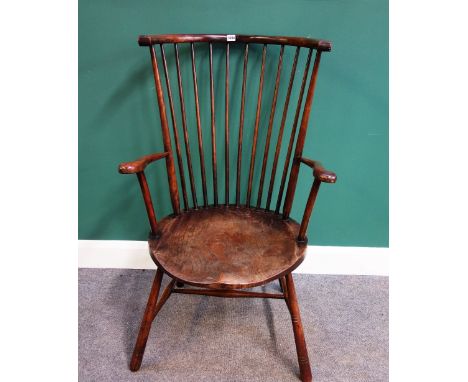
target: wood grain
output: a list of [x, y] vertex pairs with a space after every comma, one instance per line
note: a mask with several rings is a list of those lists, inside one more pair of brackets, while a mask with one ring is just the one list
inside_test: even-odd
[[151, 46], [150, 50], [154, 79], [157, 101], [160, 113], [161, 128], [164, 148], [164, 151], [170, 153], [165, 157], [166, 161], [166, 165], [171, 201], [174, 213], [180, 213], [180, 205], [178, 189], [174, 161], [172, 153], [171, 141], [169, 129], [167, 120], [166, 109], [162, 87], [158, 66], [156, 53], [153, 46]]
[[317, 76], [321, 58], [321, 52], [317, 50], [308, 90], [305, 103], [295, 148], [294, 159], [291, 168], [287, 191], [283, 208], [283, 217], [288, 218], [290, 214], [297, 184], [299, 169], [299, 159], [302, 155], [304, 145], [310, 116], [317, 78]]
[[145, 350], [147, 341], [150, 331], [152, 322], [154, 318], [154, 313], [157, 302], [162, 279], [164, 274], [162, 270], [158, 269], [149, 295], [148, 300], [142, 320], [139, 332], [130, 363], [130, 370], [135, 371], [139, 370]]
[[[321, 54], [332, 49], [329, 41], [300, 37], [245, 35], [233, 35], [217, 34], [169, 34], [165, 35], [143, 35], [138, 38], [139, 45], [149, 46], [160, 118], [164, 152], [145, 156], [134, 161], [119, 164], [119, 172], [123, 174], [136, 174], [139, 181], [151, 229], [149, 240], [150, 255], [158, 267], [141, 325], [130, 366], [131, 371], [139, 370], [152, 322], [172, 293], [234, 298], [267, 298], [284, 299], [290, 312], [302, 382], [311, 382], [312, 376], [295, 288], [291, 272], [303, 261], [306, 251], [306, 232], [321, 182], [335, 183], [337, 178], [335, 173], [324, 168], [320, 162], [304, 158], [302, 154], [307, 132]], [[150, 162], [165, 158], [173, 213], [157, 222], [149, 188], [144, 171]], [[284, 52], [287, 45], [296, 47], [274, 153], [265, 209], [261, 208], [267, 174], [271, 141], [275, 131], [275, 114], [282, 81], [281, 71], [289, 55]], [[300, 164], [313, 168], [314, 181], [300, 224], [289, 217], [298, 181]], [[190, 43], [194, 103], [196, 120], [188, 124], [184, 96], [181, 61], [177, 44]], [[205, 97], [199, 97], [209, 87], [212, 180], [213, 184], [213, 204], [209, 199], [204, 155], [201, 113]], [[235, 47], [243, 43], [243, 68], [239, 128], [230, 124], [230, 103], [236, 105], [235, 96], [239, 77], [235, 72], [235, 65], [230, 69], [230, 53], [233, 61], [242, 50]], [[289, 104], [296, 102], [296, 109], [285, 157], [275, 210], [270, 212], [277, 170], [284, 150], [282, 146]], [[154, 44], [160, 44], [162, 64], [173, 129], [173, 136], [185, 211], [180, 211], [177, 177], [163, 89]], [[163, 44], [173, 43], [181, 116], [177, 115], [170, 83], [170, 70]], [[193, 170], [189, 138], [196, 127], [204, 207], [199, 207], [196, 192], [196, 185], [200, 180]], [[261, 46], [261, 65], [255, 68], [259, 78], [257, 99], [249, 99], [247, 82], [249, 49], [254, 62]], [[225, 60], [220, 60], [220, 65], [225, 65], [223, 94], [216, 94], [213, 43], [225, 48]], [[224, 134], [224, 145], [220, 145], [219, 156], [224, 155], [224, 166], [219, 165], [220, 172], [224, 170], [225, 203], [218, 201], [217, 157], [216, 136], [218, 127]], [[201, 74], [197, 77], [195, 45], [209, 44], [209, 81]], [[237, 139], [237, 167], [235, 177], [236, 188], [235, 205], [230, 205], [230, 141]], [[252, 146], [245, 155], [250, 157], [245, 206], [241, 204], [242, 162], [249, 158], [242, 158], [244, 134]], [[298, 98], [295, 100], [294, 80], [302, 47], [309, 48]], [[266, 293], [241, 290], [279, 280], [282, 293]], [[272, 54], [267, 52], [267, 45], [281, 45], [275, 77], [270, 74]], [[221, 106], [224, 97], [224, 129], [216, 125], [215, 99]], [[272, 99], [268, 125], [263, 121], [262, 102]], [[260, 174], [255, 174], [257, 146], [264, 148]], [[184, 163], [188, 171], [193, 205], [189, 207], [189, 199], [184, 174]], [[164, 272], [172, 279], [158, 300], [159, 291]], [[181, 121], [185, 152], [181, 148], [177, 126], [178, 117]], [[307, 92], [306, 88], [312, 55], [315, 50], [316, 54]], [[246, 120], [248, 107], [256, 109], [255, 120]], [[253, 190], [258, 185], [256, 203], [251, 201]], [[274, 81], [273, 96], [266, 94], [272, 87], [270, 81]], [[202, 56], [206, 50], [197, 48], [197, 55]], [[282, 212], [280, 209], [285, 189], [286, 194]], [[186, 284], [193, 287], [180, 289]]]
[[303, 158], [300, 158], [300, 162], [310, 167], [314, 170], [313, 175], [317, 178], [322, 182], [331, 183], [335, 183], [337, 179], [337, 177], [335, 173], [324, 168], [321, 162], [305, 158], [301, 157]]
[[284, 45], [282, 45], [280, 51], [276, 78], [273, 98], [272, 105], [268, 127], [264, 150], [260, 181], [258, 190], [257, 203], [257, 208], [260, 208], [263, 194], [263, 185], [265, 177], [266, 166], [268, 161], [268, 157], [273, 124], [276, 110], [276, 106], [280, 81], [281, 71], [283, 61]]
[[270, 182], [267, 199], [266, 205], [266, 209], [270, 209], [271, 200], [276, 176], [276, 170], [277, 166], [282, 143], [282, 141], [288, 109], [289, 104], [296, 71], [298, 58], [300, 50], [300, 47], [297, 47], [296, 50], [292, 67], [290, 77], [287, 93], [283, 109], [283, 112], [279, 131], [277, 141], [275, 153], [271, 171]]
[[167, 157], [169, 154], [167, 151], [162, 153], [156, 153], [144, 156], [134, 161], [126, 162], [119, 164], [119, 173], [124, 174], [135, 174], [144, 171], [147, 166], [151, 163], [160, 159]]
[[277, 278], [295, 269], [304, 259], [306, 244], [296, 242], [300, 224], [292, 220], [285, 221], [277, 214], [245, 208], [230, 207], [221, 209], [212, 207], [165, 218], [159, 222], [160, 239], [150, 239], [150, 253], [157, 265], [174, 278], [191, 285], [213, 288], [238, 289], [260, 285]]
[[245, 98], [247, 79], [248, 53], [248, 49], [249, 45], [247, 44], [245, 45], [244, 58], [243, 74], [242, 91], [241, 101], [240, 118], [239, 125], [238, 142], [237, 165], [236, 191], [236, 206], [240, 206], [241, 177], [242, 157], [242, 152], [243, 134], [244, 124], [245, 102]]
[[252, 184], [254, 173], [257, 144], [259, 126], [260, 122], [260, 117], [262, 101], [265, 69], [266, 54], [267, 50], [267, 45], [265, 44], [262, 51], [262, 62], [260, 71], [259, 82], [255, 123], [251, 152], [248, 183], [246, 203], [247, 207], [251, 205]]
[[292, 274], [291, 273], [285, 276], [287, 292], [288, 293], [287, 304], [290, 311], [294, 334], [301, 379], [302, 382], [312, 382], [312, 376], [309, 358], [301, 318]]
[[165, 78], [166, 82], [166, 87], [169, 103], [171, 114], [172, 125], [173, 129], [173, 133], [176, 149], [179, 173], [180, 178], [183, 197], [184, 204], [184, 208], [186, 211], [189, 207], [187, 195], [186, 188], [185, 176], [183, 168], [183, 163], [181, 151], [177, 126], [177, 120], [175, 112], [173, 99], [167, 62], [164, 47], [161, 43], [160, 48], [164, 71]]
[[206, 176], [204, 155], [202, 131], [200, 113], [198, 86], [196, 67], [195, 48], [193, 43], [191, 43], [192, 72], [193, 76], [194, 96], [195, 100], [196, 120], [197, 129], [198, 147], [200, 164], [200, 168], [202, 180], [203, 200], [203, 205], [206, 207], [208, 203], [207, 196]]
[[[323, 51], [331, 51], [331, 42], [325, 40], [300, 37], [279, 36], [235, 35], [235, 42], [265, 44], [269, 44], [288, 45], [313, 48]], [[224, 34], [168, 34], [164, 35], [139, 35], [138, 42], [140, 46], [147, 46], [162, 43], [180, 43], [203, 42], [226, 42], [228, 35]]]
[[290, 136], [287, 152], [280, 183], [280, 188], [278, 194], [276, 207], [275, 212], [279, 213], [285, 187], [287, 175], [290, 163], [292, 151], [296, 133], [299, 118], [301, 110], [301, 107], [310, 65], [312, 53], [312, 49], [310, 49], [308, 54], [306, 63], [301, 84], [300, 92], [297, 103], [293, 126], [291, 131]]
[[189, 174], [189, 178], [191, 187], [192, 200], [193, 204], [193, 208], [198, 208], [194, 176], [192, 162], [187, 123], [184, 95], [182, 77], [181, 73], [180, 64], [179, 52], [177, 44], [174, 44], [174, 51], [176, 63], [177, 74], [178, 82], [179, 96], [182, 118], [183, 133], [184, 137], [185, 149]]

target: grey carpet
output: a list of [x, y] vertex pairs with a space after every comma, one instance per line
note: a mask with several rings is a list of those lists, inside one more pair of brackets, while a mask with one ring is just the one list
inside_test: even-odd
[[[172, 295], [153, 323], [141, 369], [135, 373], [129, 372], [128, 365], [147, 298], [155, 272], [150, 270], [94, 269], [79, 269], [79, 381], [136, 381], [298, 381], [299, 373], [289, 312], [283, 300], [237, 299], [182, 295]], [[315, 382], [379, 382], [388, 381], [388, 277], [352, 276], [294, 275]], [[279, 290], [277, 283], [258, 289], [269, 291]], [[165, 276], [164, 285], [169, 280]]]

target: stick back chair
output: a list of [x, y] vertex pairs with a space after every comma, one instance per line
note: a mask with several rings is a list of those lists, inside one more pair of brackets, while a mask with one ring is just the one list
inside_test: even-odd
[[[302, 154], [322, 52], [331, 51], [330, 42], [310, 38], [234, 35], [145, 35], [138, 38], [139, 45], [149, 47], [161, 124], [164, 152], [147, 155], [132, 162], [121, 163], [118, 171], [123, 174], [136, 174], [140, 185], [151, 229], [149, 236], [149, 250], [157, 269], [129, 368], [134, 372], [140, 368], [152, 322], [172, 293], [192, 294], [236, 298], [246, 297], [284, 299], [290, 312], [302, 381], [312, 381], [312, 376], [292, 273], [304, 259], [307, 240], [306, 231], [321, 182], [334, 183], [337, 175], [324, 169], [320, 162], [304, 158]], [[173, 213], [158, 222], [144, 170], [149, 164], [159, 160], [165, 160]], [[301, 164], [313, 169], [314, 180], [300, 224], [290, 217]], [[238, 123], [232, 124], [230, 106], [234, 92], [230, 67], [233, 58], [230, 52], [235, 52], [240, 58], [242, 85]], [[279, 281], [281, 293], [265, 293], [243, 290], [275, 281]], [[200, 93], [203, 89], [209, 94], [210, 120], [202, 120]], [[207, 73], [205, 84], [200, 79], [200, 58], [203, 54]], [[246, 95], [249, 84], [256, 87], [256, 100], [249, 102]], [[158, 299], [162, 278], [165, 273], [171, 280]], [[187, 49], [189, 71], [183, 71], [182, 49]], [[191, 93], [195, 114], [191, 122], [187, 109]], [[214, 49], [219, 53], [220, 70], [214, 71]], [[223, 110], [224, 122], [216, 120], [216, 105]], [[250, 121], [246, 117], [246, 109], [250, 105], [255, 112]], [[286, 65], [285, 49], [290, 49], [292, 62]], [[248, 66], [251, 55], [256, 59], [249, 73]], [[294, 111], [292, 123], [287, 118], [290, 107]], [[224, 185], [218, 183], [218, 174], [224, 174]], [[280, 88], [284, 99], [278, 109]], [[216, 73], [222, 73], [222, 81], [215, 81]], [[235, 139], [234, 154], [230, 142]], [[224, 141], [222, 145], [217, 144], [217, 137]], [[268, 84], [273, 91], [266, 95]], [[184, 80], [192, 85], [184, 88]], [[208, 126], [203, 137], [203, 125]], [[263, 148], [263, 156], [256, 155]], [[269, 54], [275, 48], [277, 55]], [[191, 78], [183, 78], [188, 72]], [[275, 125], [275, 117], [281, 113]], [[211, 174], [206, 169], [209, 163]]]

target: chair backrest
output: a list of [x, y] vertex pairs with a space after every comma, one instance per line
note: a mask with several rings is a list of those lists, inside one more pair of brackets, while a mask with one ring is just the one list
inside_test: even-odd
[[[166, 160], [172, 202], [174, 213], [180, 213], [179, 188], [181, 192], [184, 210], [211, 205], [232, 205], [266, 209], [289, 216], [296, 187], [300, 158], [303, 150], [320, 59], [322, 51], [331, 51], [331, 45], [328, 41], [296, 37], [232, 35], [146, 35], [138, 37], [139, 46], [149, 46], [151, 56], [165, 151], [170, 153]], [[218, 180], [223, 173], [224, 183]], [[234, 114], [234, 105], [239, 106]], [[220, 110], [223, 114], [220, 122]]]

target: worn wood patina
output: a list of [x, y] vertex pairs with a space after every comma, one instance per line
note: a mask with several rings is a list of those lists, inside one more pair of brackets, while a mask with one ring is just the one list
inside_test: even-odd
[[[150, 225], [149, 246], [151, 256], [158, 268], [148, 301], [130, 365], [132, 372], [140, 368], [152, 321], [172, 293], [204, 295], [233, 298], [265, 298], [284, 299], [291, 315], [301, 381], [312, 381], [312, 376], [293, 279], [291, 272], [304, 260], [307, 241], [306, 232], [321, 182], [336, 183], [336, 175], [322, 166], [320, 162], [302, 157], [320, 61], [322, 53], [332, 50], [329, 41], [298, 37], [231, 35], [185, 35], [145, 35], [138, 38], [139, 45], [149, 47], [161, 124], [164, 152], [146, 155], [134, 161], [120, 164], [119, 171], [123, 174], [135, 174], [139, 181]], [[145, 173], [148, 165], [158, 160], [165, 160], [173, 213], [158, 222]], [[240, 44], [243, 63], [239, 123], [235, 126], [229, 120], [232, 82], [230, 67], [234, 44]], [[294, 221], [290, 216], [301, 163], [311, 168], [314, 180], [301, 222]], [[208, 52], [207, 62], [209, 66], [210, 134], [203, 136], [200, 99], [200, 79], [197, 75], [199, 58], [203, 52]], [[223, 94], [215, 94], [216, 88], [213, 64], [213, 48], [215, 44], [225, 46], [224, 63]], [[245, 119], [246, 86], [253, 81], [258, 84], [255, 118], [250, 120]], [[179, 47], [183, 44], [189, 44], [192, 88], [185, 89]], [[276, 280], [280, 283], [281, 293], [265, 293], [242, 290]], [[247, 68], [253, 45], [261, 45], [261, 58], [255, 73], [249, 75]], [[268, 45], [279, 45], [279, 56], [272, 65], [276, 68], [274, 76], [267, 76], [265, 68], [270, 59]], [[193, 92], [195, 121], [189, 121], [185, 102], [188, 92]], [[295, 49], [290, 70], [285, 71], [285, 49], [288, 45]], [[216, 121], [215, 111], [217, 102], [223, 102], [225, 121]], [[224, 156], [220, 161], [216, 144], [216, 135], [222, 136]], [[171, 281], [158, 299], [163, 274], [170, 276]], [[252, 133], [252, 144], [243, 151], [245, 131]], [[290, 130], [285, 128], [290, 106], [295, 114]], [[230, 150], [237, 155], [235, 170], [230, 172]], [[279, 89], [284, 85], [286, 90], [284, 102], [278, 102]], [[304, 49], [306, 56], [305, 64], [299, 69], [298, 58]], [[292, 89], [295, 83], [300, 84], [298, 97], [293, 97]], [[272, 80], [272, 95], [266, 94], [265, 84]], [[218, 183], [218, 171], [224, 171], [224, 184]], [[190, 129], [195, 129], [196, 142], [190, 142]], [[179, 111], [174, 101], [173, 88], [179, 97]], [[174, 68], [168, 65], [168, 54], [172, 54]], [[276, 117], [281, 118], [277, 131], [273, 128]], [[231, 137], [236, 137], [237, 147], [230, 147]], [[171, 69], [177, 79], [176, 84], [171, 84]], [[242, 173], [242, 163], [248, 164], [248, 173]], [[201, 180], [200, 194], [197, 194], [196, 180]], [[224, 200], [220, 198], [219, 187], [224, 187]], [[247, 180], [245, 194], [242, 189], [242, 179]], [[262, 122], [262, 110], [267, 112], [267, 120]], [[211, 163], [212, 173], [206, 170], [207, 161]], [[196, 143], [198, 147], [194, 154], [190, 146]], [[210, 155], [205, 157], [205, 146], [210, 148]], [[230, 194], [235, 195], [235, 204], [230, 203]], [[230, 190], [231, 176], [236, 189]], [[263, 134], [259, 133], [260, 126], [266, 126]], [[199, 163], [199, 171], [195, 172], [194, 163]], [[202, 44], [208, 44], [208, 49], [199, 49]], [[284, 159], [279, 160], [281, 151], [285, 153]], [[279, 191], [274, 195], [275, 184]], [[256, 165], [262, 169], [256, 172]]]

